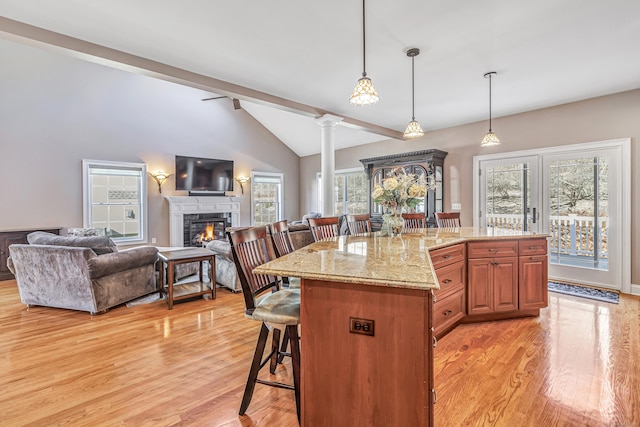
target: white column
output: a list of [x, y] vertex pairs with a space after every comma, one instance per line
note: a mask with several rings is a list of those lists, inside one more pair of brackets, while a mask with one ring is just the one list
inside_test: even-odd
[[321, 210], [322, 216], [331, 216], [335, 215], [334, 190], [335, 154], [334, 133], [336, 124], [343, 120], [343, 118], [328, 114], [326, 114], [315, 121], [321, 126], [321, 163], [322, 187], [320, 190], [322, 197], [322, 203]]

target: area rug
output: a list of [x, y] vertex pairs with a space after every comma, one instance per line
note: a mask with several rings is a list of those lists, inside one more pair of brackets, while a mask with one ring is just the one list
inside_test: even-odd
[[619, 293], [582, 286], [561, 283], [549, 281], [548, 284], [548, 290], [552, 292], [575, 296], [592, 299], [609, 303], [619, 304]]
[[126, 307], [132, 307], [140, 305], [152, 303], [157, 301], [166, 300], [164, 293], [161, 297], [157, 291], [153, 293], [136, 299], [130, 301], [126, 303]]

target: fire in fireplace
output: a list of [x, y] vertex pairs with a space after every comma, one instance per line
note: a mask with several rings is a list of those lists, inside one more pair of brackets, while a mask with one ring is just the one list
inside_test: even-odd
[[215, 239], [225, 239], [225, 229], [231, 225], [231, 215], [223, 213], [209, 213], [207, 214], [184, 214], [184, 246], [192, 246], [196, 247], [205, 245], [208, 242]]

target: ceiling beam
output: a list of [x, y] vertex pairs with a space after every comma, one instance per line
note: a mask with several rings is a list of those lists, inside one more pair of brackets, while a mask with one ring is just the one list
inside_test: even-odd
[[331, 112], [326, 110], [276, 96], [249, 88], [182, 69], [76, 38], [3, 17], [0, 17], [0, 35], [7, 39], [31, 45], [59, 51], [76, 58], [151, 77], [260, 104], [313, 118], [318, 118], [327, 114], [338, 115], [344, 118], [341, 125], [374, 133], [394, 139], [404, 140], [402, 132]]

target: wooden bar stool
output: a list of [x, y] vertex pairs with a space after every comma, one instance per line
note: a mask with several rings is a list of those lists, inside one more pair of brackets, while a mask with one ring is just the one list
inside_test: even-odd
[[401, 215], [404, 220], [404, 225], [403, 230], [407, 231], [425, 228], [427, 227], [426, 218], [425, 213], [402, 213]]
[[326, 238], [330, 238], [339, 236], [339, 217], [323, 217], [319, 218], [308, 218], [310, 229], [314, 242], [322, 240]]
[[435, 212], [436, 223], [439, 228], [447, 227], [451, 227], [453, 228], [457, 227], [461, 227], [460, 216], [460, 212]]
[[[267, 235], [265, 227], [254, 227], [240, 230], [227, 231], [228, 239], [230, 243], [234, 260], [242, 287], [245, 301], [245, 317], [262, 323], [252, 363], [248, 377], [239, 413], [241, 416], [245, 413], [251, 401], [256, 383], [282, 388], [294, 390], [298, 420], [300, 420], [300, 356], [298, 326], [300, 322], [300, 289], [280, 290], [280, 283], [277, 276], [254, 274], [253, 269], [270, 260], [267, 248]], [[271, 374], [275, 372], [278, 358], [281, 354], [280, 347], [280, 330], [272, 325], [284, 325], [291, 348], [290, 354], [283, 354], [291, 357], [293, 370], [293, 385], [259, 379], [257, 374], [269, 361]], [[271, 352], [263, 359], [263, 355], [269, 335], [270, 329], [273, 329]]]
[[347, 217], [347, 224], [350, 234], [354, 235], [358, 234], [371, 233], [371, 227], [370, 214], [357, 214], [351, 215], [350, 213]]

